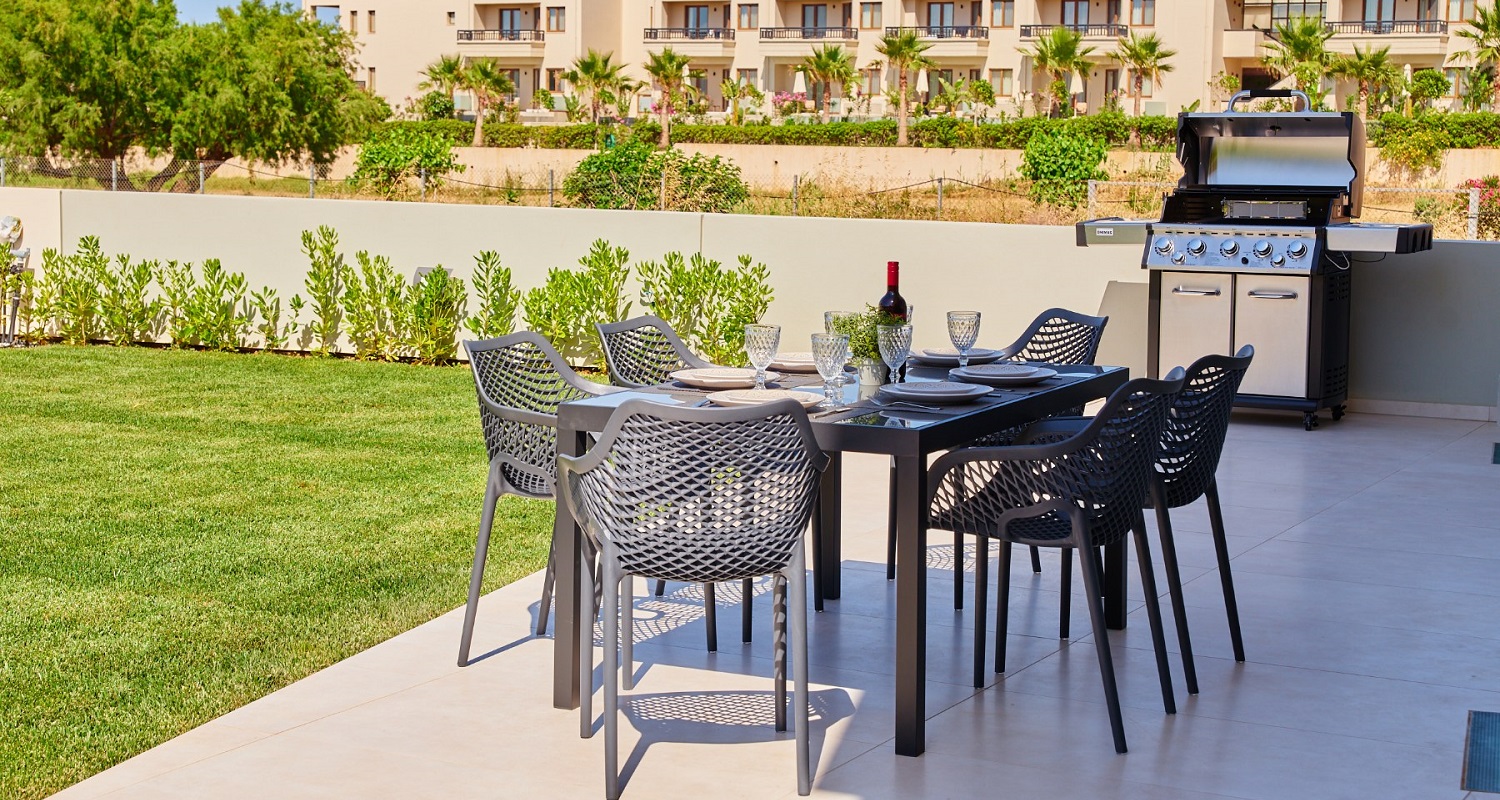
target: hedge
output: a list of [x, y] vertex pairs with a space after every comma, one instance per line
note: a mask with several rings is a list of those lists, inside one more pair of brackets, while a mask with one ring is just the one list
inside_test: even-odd
[[1479, 113], [1428, 113], [1409, 118], [1397, 113], [1387, 113], [1367, 127], [1370, 144], [1377, 147], [1385, 147], [1389, 144], [1398, 144], [1415, 136], [1426, 137], [1436, 146], [1442, 149], [1466, 149], [1500, 147], [1500, 114], [1483, 112]]

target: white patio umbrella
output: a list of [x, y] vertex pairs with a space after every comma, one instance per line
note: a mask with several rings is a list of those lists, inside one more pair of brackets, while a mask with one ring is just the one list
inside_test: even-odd
[[807, 91], [807, 85], [805, 75], [801, 70], [794, 70], [793, 92], [805, 94]]
[[915, 91], [919, 94], [926, 94], [929, 90], [929, 78], [928, 71], [924, 69], [919, 71], [916, 78]]

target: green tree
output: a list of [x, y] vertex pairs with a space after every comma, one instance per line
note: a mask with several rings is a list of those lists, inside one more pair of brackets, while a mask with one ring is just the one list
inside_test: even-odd
[[793, 69], [804, 74], [811, 83], [820, 84], [822, 89], [820, 112], [820, 121], [827, 123], [833, 87], [836, 84], [844, 88], [847, 95], [847, 88], [857, 77], [853, 52], [846, 50], [840, 45], [828, 44], [815, 50]]
[[1323, 105], [1322, 79], [1327, 73], [1334, 57], [1327, 49], [1326, 43], [1331, 34], [1319, 17], [1296, 17], [1276, 25], [1270, 41], [1265, 45], [1267, 51], [1262, 58], [1262, 63], [1283, 77], [1292, 76], [1299, 90], [1307, 94], [1315, 110]]
[[1468, 25], [1457, 28], [1456, 35], [1470, 41], [1469, 48], [1454, 54], [1452, 58], [1455, 62], [1473, 64], [1490, 72], [1491, 110], [1500, 111], [1500, 81], [1493, 80], [1493, 74], [1500, 62], [1500, 4], [1493, 4], [1489, 7], [1477, 6], [1474, 18], [1468, 21]]
[[466, 65], [461, 72], [458, 85], [460, 89], [470, 92], [474, 99], [476, 121], [472, 146], [479, 147], [483, 145], [483, 126], [486, 115], [491, 108], [503, 104], [505, 96], [515, 93], [515, 86], [506, 73], [500, 70], [492, 60], [476, 60]]
[[686, 82], [690, 60], [689, 56], [677, 53], [669, 46], [658, 52], [650, 54], [644, 68], [656, 87], [662, 92], [657, 104], [657, 109], [661, 130], [658, 146], [664, 148], [670, 146], [670, 120], [678, 104], [684, 100], [683, 88]]
[[1372, 114], [1372, 92], [1399, 82], [1403, 76], [1400, 68], [1389, 59], [1389, 47], [1360, 49], [1356, 44], [1353, 55], [1334, 59], [1328, 71], [1331, 75], [1356, 82], [1363, 115], [1367, 120]]
[[1433, 69], [1416, 70], [1412, 75], [1409, 88], [1409, 94], [1415, 112], [1419, 114], [1428, 109], [1432, 100], [1448, 96], [1452, 88], [1451, 83], [1443, 72]]
[[1023, 54], [1031, 57], [1036, 69], [1046, 73], [1051, 77], [1050, 89], [1053, 95], [1055, 109], [1061, 109], [1071, 114], [1071, 78], [1076, 74], [1087, 74], [1091, 68], [1089, 57], [1095, 52], [1095, 48], [1083, 46], [1081, 33], [1062, 26], [1050, 28], [1047, 34], [1039, 38], [1031, 50], [1019, 48]]
[[590, 48], [585, 55], [575, 59], [571, 68], [562, 76], [580, 92], [588, 96], [591, 122], [598, 123], [602, 105], [612, 99], [611, 93], [617, 86], [623, 76], [623, 65], [612, 63], [613, 52], [601, 54]]
[[11, 0], [0, 9], [0, 150], [44, 156], [44, 169], [65, 175], [53, 158], [104, 158], [122, 165], [133, 152], [172, 156], [165, 167], [141, 185], [120, 169], [123, 188], [192, 190], [188, 182], [174, 180], [192, 159], [207, 161], [206, 174], [231, 157], [276, 164], [299, 160], [328, 164], [346, 144], [362, 139], [371, 124], [390, 114], [384, 102], [360, 90], [350, 77], [355, 43], [346, 31], [314, 21], [292, 5], [245, 0], [236, 8], [220, 9], [218, 21], [203, 25], [180, 25], [171, 0], [118, 0], [108, 3], [75, 3], [64, 0]]
[[1132, 32], [1128, 38], [1121, 38], [1112, 58], [1128, 69], [1132, 77], [1130, 85], [1133, 102], [1133, 115], [1139, 117], [1145, 81], [1149, 80], [1156, 86], [1163, 74], [1173, 71], [1174, 67], [1168, 61], [1178, 53], [1165, 47], [1154, 32], [1143, 35]]
[[878, 53], [883, 56], [886, 65], [898, 73], [898, 124], [897, 145], [902, 146], [908, 145], [908, 120], [910, 107], [909, 76], [912, 71], [929, 68], [934, 63], [925, 53], [931, 45], [920, 40], [914, 30], [904, 29], [899, 33], [882, 37], [876, 48]]
[[418, 85], [418, 89], [429, 90], [436, 90], [442, 92], [450, 97], [462, 82], [464, 67], [461, 55], [442, 55], [422, 70], [423, 81]]

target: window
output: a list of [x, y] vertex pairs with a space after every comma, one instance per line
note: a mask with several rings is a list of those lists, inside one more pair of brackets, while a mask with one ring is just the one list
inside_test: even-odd
[[1457, 98], [1462, 96], [1463, 92], [1463, 86], [1466, 70], [1461, 68], [1448, 68], [1443, 71], [1450, 84], [1449, 97]]
[[349, 31], [352, 33], [357, 33], [359, 18], [359, 12], [356, 10], [351, 10], [349, 20]]
[[1113, 95], [1120, 91], [1120, 69], [1106, 69], [1104, 77], [1104, 87], [1106, 95]]
[[366, 91], [373, 93], [376, 91], [376, 67], [367, 67]]
[[1272, 6], [1272, 24], [1284, 23], [1299, 17], [1317, 18], [1321, 19], [1326, 16], [1325, 3], [1320, 0], [1275, 0]]
[[562, 75], [565, 70], [558, 68], [548, 68], [546, 71], [546, 84], [548, 92], [563, 92], [565, 89]]
[[456, 26], [456, 12], [451, 11], [446, 13], [446, 22], [448, 26]]
[[973, 81], [979, 81], [981, 78], [981, 70], [976, 68], [977, 69], [970, 69], [968, 75], [968, 80]]
[[952, 28], [954, 24], [954, 10], [955, 4], [951, 2], [932, 2], [927, 4], [927, 24], [929, 28]]
[[684, 8], [686, 28], [691, 31], [702, 31], [710, 27], [709, 18], [709, 7], [705, 5], [689, 5]]
[[1131, 0], [1131, 17], [1130, 24], [1138, 26], [1155, 26], [1155, 10], [1156, 0]]
[[549, 7], [546, 9], [547, 15], [547, 31], [561, 32], [565, 30], [565, 7]]
[[860, 28], [865, 29], [878, 29], [883, 27], [883, 4], [879, 2], [862, 2], [860, 6]]
[[738, 27], [741, 29], [754, 29], [759, 27], [758, 12], [758, 4], [740, 4], [738, 7]]
[[862, 94], [868, 97], [877, 95], [882, 92], [881, 79], [881, 70], [872, 68], [870, 69], [861, 70], [861, 81], [860, 86]]
[[[1122, 24], [1123, 22], [1121, 11], [1121, 0], [1107, 0], [1105, 10], [1104, 23], [1115, 25]], [[1129, 0], [1125, 0], [1128, 4]]]
[[1363, 21], [1390, 21], [1395, 19], [1395, 0], [1365, 0]]
[[[513, 92], [506, 97], [510, 100], [514, 100], [521, 89], [521, 71], [518, 69], [505, 70], [505, 74], [510, 81], [513, 88]], [[532, 82], [535, 83], [535, 77]]]
[[1061, 24], [1068, 26], [1086, 26], [1088, 22], [1089, 0], [1062, 0], [1061, 15]]
[[801, 27], [805, 29], [821, 30], [827, 28], [827, 5], [820, 4], [804, 4], [801, 8], [802, 23]]
[[376, 10], [369, 10], [367, 13], [367, 32], [372, 33], [376, 32]]
[[1455, 22], [1465, 22], [1473, 19], [1476, 14], [1476, 10], [1477, 0], [1448, 0], [1448, 20]]
[[521, 29], [521, 13], [519, 9], [500, 9], [498, 13], [499, 26], [499, 30], [509, 32], [514, 32]]
[[757, 69], [738, 69], [736, 75], [737, 82], [742, 85], [759, 88], [759, 78]]
[[1012, 69], [991, 69], [989, 80], [996, 96], [1001, 97], [1009, 97], [1014, 96], [1014, 73]]
[[841, 19], [840, 26], [846, 29], [852, 27], [854, 23], [853, 18], [853, 3], [843, 3], [841, 10]]
[[995, 27], [1013, 27], [1015, 23], [1015, 0], [992, 0], [992, 16], [991, 25]]
[[1417, 20], [1440, 20], [1444, 19], [1443, 10], [1444, 0], [1418, 0], [1417, 9]]
[[[1141, 75], [1141, 82], [1140, 97], [1148, 98], [1153, 96], [1154, 89], [1152, 80], [1149, 76]], [[1132, 74], [1132, 82], [1136, 76]]]

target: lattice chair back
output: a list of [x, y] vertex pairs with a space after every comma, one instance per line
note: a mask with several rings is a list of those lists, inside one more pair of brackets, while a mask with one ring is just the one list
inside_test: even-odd
[[730, 409], [668, 407], [642, 399], [622, 403], [595, 447], [580, 459], [561, 461], [569, 482], [563, 495], [589, 535], [614, 554], [625, 572], [655, 578], [696, 583], [728, 581], [771, 574], [786, 567], [799, 547], [814, 504], [818, 474], [828, 461], [816, 444], [804, 410], [793, 401]]
[[1227, 433], [1234, 398], [1254, 355], [1254, 346], [1244, 345], [1235, 356], [1211, 355], [1199, 359], [1187, 368], [1184, 387], [1174, 403], [1163, 432], [1155, 469], [1165, 493], [1167, 506], [1173, 508], [1190, 504], [1203, 495], [1214, 479]]
[[602, 393], [607, 387], [599, 387], [578, 376], [545, 338], [533, 332], [525, 331], [494, 339], [465, 342], [476, 384], [483, 432], [490, 462], [499, 462], [500, 474], [509, 485], [505, 490], [531, 497], [553, 497], [555, 484], [556, 450], [556, 412], [560, 403]]
[[[1171, 404], [1182, 385], [1183, 371], [1177, 368], [1163, 380], [1135, 379], [1118, 388], [1088, 425], [1068, 438], [1048, 444], [1024, 444], [1012, 447], [966, 448], [944, 455], [931, 469], [940, 477], [931, 491], [933, 527], [1003, 536], [1024, 543], [1056, 541], [1071, 536], [1070, 516], [1081, 515], [1096, 547], [1110, 544], [1127, 534], [1147, 494], [1157, 444]], [[1029, 507], [1034, 513], [1012, 513]]]
[[689, 350], [667, 322], [658, 317], [649, 315], [618, 322], [597, 325], [612, 382], [619, 386], [634, 387], [658, 385], [667, 381], [671, 372], [689, 367], [698, 368], [713, 366]]
[[1068, 364], [1093, 364], [1108, 317], [1090, 316], [1059, 308], [1052, 308], [1041, 313], [1023, 335], [1004, 351], [1013, 360]]

